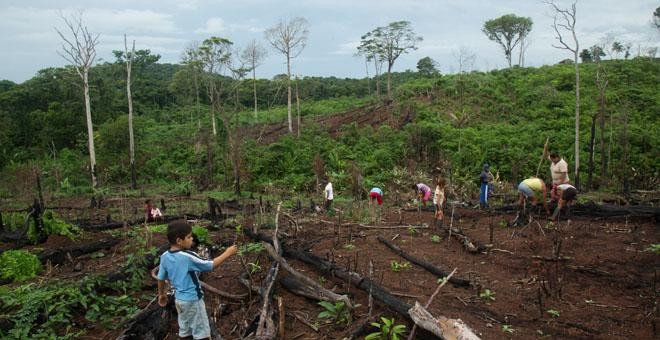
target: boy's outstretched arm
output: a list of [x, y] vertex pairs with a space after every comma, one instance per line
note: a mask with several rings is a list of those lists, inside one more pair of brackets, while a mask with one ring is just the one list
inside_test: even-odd
[[215, 269], [228, 258], [233, 255], [237, 252], [238, 248], [236, 245], [233, 245], [228, 248], [220, 255], [217, 257], [213, 259], [213, 269]]
[[167, 305], [168, 299], [166, 289], [167, 286], [166, 281], [162, 280], [158, 280], [158, 303], [161, 307], [165, 307]]

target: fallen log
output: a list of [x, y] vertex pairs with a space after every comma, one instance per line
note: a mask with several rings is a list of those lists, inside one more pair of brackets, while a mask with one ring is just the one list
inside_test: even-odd
[[[76, 225], [82, 229], [86, 231], [92, 231], [90, 232], [109, 230], [121, 228], [125, 226], [134, 226], [144, 224], [144, 218], [139, 218], [139, 219], [124, 221], [111, 221], [106, 223], [100, 224], [92, 224], [87, 220], [76, 220], [72, 222]], [[187, 215], [169, 216], [164, 216], [160, 217], [160, 222], [166, 223], [175, 220], [187, 218], [189, 219], [193, 218], [197, 218], [197, 216], [193, 214], [185, 214]]]
[[416, 324], [432, 333], [441, 339], [451, 339], [472, 340], [476, 340], [480, 339], [461, 319], [451, 319], [441, 316], [436, 319], [418, 302], [415, 302], [415, 304], [409, 311], [410, 316]]
[[[269, 255], [274, 261], [279, 262], [281, 267], [296, 279], [284, 278], [280, 279], [280, 282], [285, 281], [292, 288], [302, 293], [301, 295], [321, 301], [330, 301], [334, 302], [341, 301], [349, 308], [353, 307], [349, 299], [346, 295], [340, 295], [326, 289], [314, 280], [313, 280], [306, 276], [301, 274], [289, 265], [285, 259], [284, 259], [276, 253], [274, 248], [268, 243], [264, 243], [265, 247]], [[295, 293], [292, 289], [286, 288], [288, 289]]]
[[41, 263], [47, 263], [49, 260], [51, 264], [63, 264], [66, 260], [69, 253], [74, 258], [86, 254], [95, 252], [103, 249], [107, 249], [119, 244], [120, 240], [116, 238], [109, 238], [93, 242], [80, 245], [55, 249], [49, 249], [44, 251], [37, 255]]
[[[616, 217], [620, 216], [643, 217], [654, 217], [656, 221], [660, 219], [660, 208], [640, 205], [634, 205], [622, 206], [613, 204], [601, 203], [597, 203], [590, 201], [583, 204], [575, 204], [570, 207], [571, 214], [574, 216], [601, 217]], [[519, 207], [516, 203], [511, 205], [506, 205], [495, 209], [495, 211], [502, 213], [512, 213], [519, 210]]]
[[449, 235], [454, 237], [461, 242], [466, 250], [471, 253], [480, 253], [488, 248], [475, 241], [473, 241], [466, 235], [463, 232], [460, 228], [456, 227], [449, 226], [444, 229], [448, 230]]
[[170, 296], [168, 304], [164, 309], [156, 303], [151, 304], [131, 319], [124, 330], [117, 339], [118, 340], [160, 339], [164, 339], [169, 331], [174, 312], [172, 307], [174, 304], [174, 297]]
[[395, 229], [408, 228], [423, 229], [427, 229], [430, 227], [427, 225], [406, 225], [386, 226], [374, 226], [362, 224], [359, 224], [360, 227], [370, 229]]
[[[425, 269], [431, 273], [437, 276], [442, 277], [447, 277], [448, 273], [432, 264], [421, 259], [416, 258], [411, 255], [406, 253], [401, 249], [397, 246], [383, 237], [379, 235], [377, 238], [378, 240], [399, 255], [412, 263], [417, 265]], [[463, 279], [454, 277], [450, 277], [449, 282], [457, 286], [468, 287], [471, 281]]]

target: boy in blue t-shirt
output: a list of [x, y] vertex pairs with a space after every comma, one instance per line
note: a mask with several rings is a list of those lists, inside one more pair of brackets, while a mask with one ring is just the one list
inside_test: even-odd
[[210, 328], [203, 298], [203, 294], [198, 276], [200, 272], [209, 272], [215, 269], [228, 258], [236, 253], [238, 249], [236, 245], [231, 246], [222, 254], [211, 261], [202, 259], [195, 253], [189, 250], [193, 245], [192, 227], [184, 220], [178, 220], [168, 223], [167, 235], [170, 245], [170, 249], [161, 255], [158, 276], [158, 302], [160, 306], [165, 307], [168, 301], [166, 287], [166, 280], [175, 288], [175, 305], [178, 313], [179, 337], [183, 338], [192, 336], [193, 339], [201, 339], [210, 338]]

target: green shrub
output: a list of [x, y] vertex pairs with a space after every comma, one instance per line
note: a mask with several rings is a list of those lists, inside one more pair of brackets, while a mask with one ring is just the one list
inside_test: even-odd
[[36, 255], [33, 254], [24, 250], [9, 250], [0, 254], [0, 278], [15, 281], [24, 281], [29, 279], [41, 272], [42, 267], [40, 262]]
[[209, 238], [209, 233], [208, 229], [198, 226], [193, 226], [192, 228], [192, 232], [197, 238], [201, 244], [209, 244], [210, 239]]

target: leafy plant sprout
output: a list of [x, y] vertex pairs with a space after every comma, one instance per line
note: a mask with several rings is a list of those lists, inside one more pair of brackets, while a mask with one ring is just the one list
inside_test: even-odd
[[431, 236], [431, 241], [434, 243], [439, 243], [441, 241], [441, 237], [438, 235], [435, 235]]
[[377, 322], [372, 322], [371, 325], [379, 329], [379, 331], [371, 333], [365, 337], [365, 340], [378, 340], [382, 339], [387, 340], [396, 340], [400, 339], [405, 332], [406, 326], [399, 324], [395, 324], [394, 319], [395, 318], [389, 319], [385, 317], [380, 317], [382, 324]]
[[349, 309], [346, 307], [345, 303], [340, 301], [335, 303], [333, 303], [326, 301], [321, 301], [317, 304], [324, 308], [324, 310], [318, 316], [319, 319], [325, 319], [329, 322], [334, 324], [338, 326], [347, 326], [350, 322], [351, 317]]
[[394, 260], [392, 260], [391, 263], [391, 270], [394, 272], [399, 272], [406, 269], [410, 269], [410, 264], [407, 262], [400, 263]]
[[261, 272], [262, 268], [259, 263], [259, 260], [257, 260], [253, 263], [248, 263], [249, 269], [251, 274], [255, 274], [256, 273]]
[[545, 312], [549, 314], [554, 318], [558, 318], [560, 316], [560, 312], [556, 310], [550, 309]]
[[503, 332], [509, 334], [513, 334], [514, 330], [511, 325], [504, 324], [501, 329], [502, 329]]
[[484, 289], [479, 295], [480, 298], [484, 300], [495, 301], [495, 293], [489, 289]]

